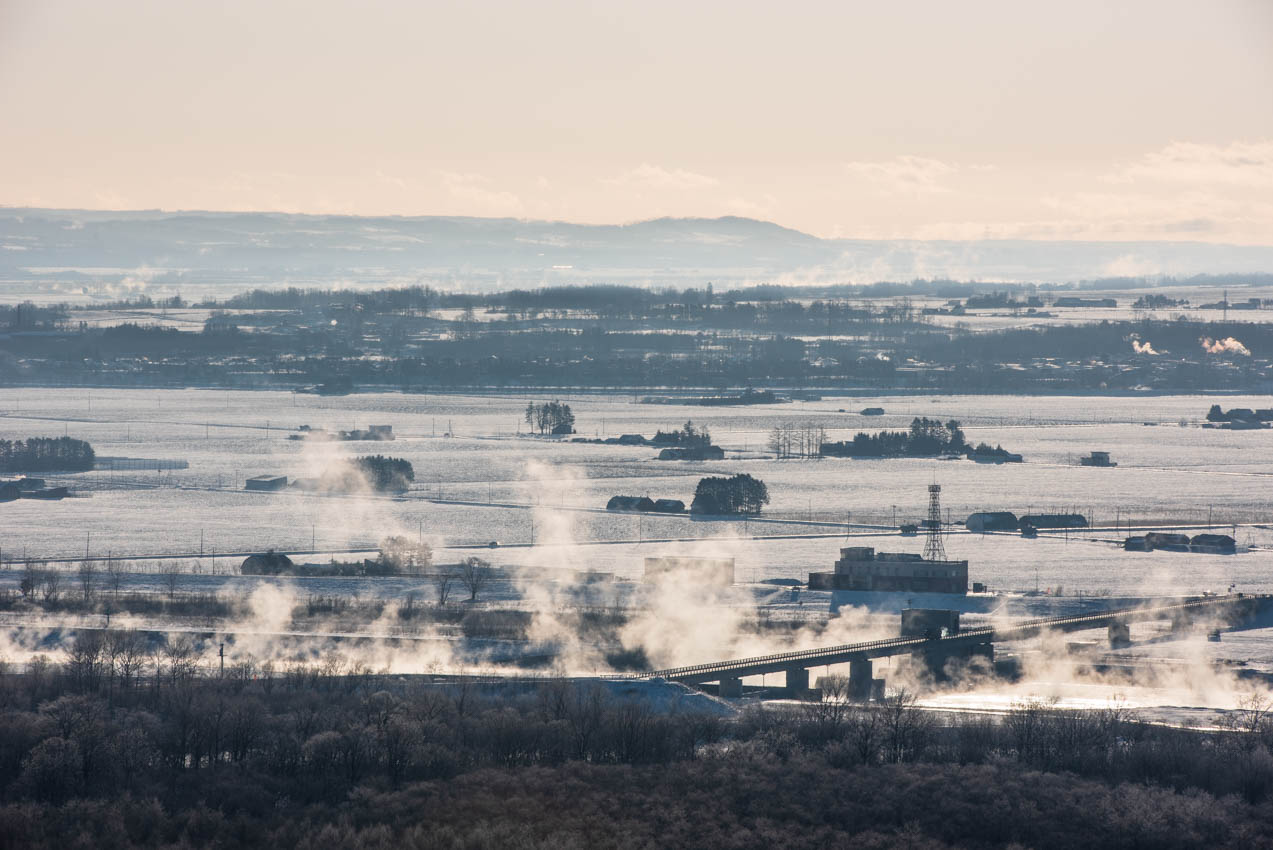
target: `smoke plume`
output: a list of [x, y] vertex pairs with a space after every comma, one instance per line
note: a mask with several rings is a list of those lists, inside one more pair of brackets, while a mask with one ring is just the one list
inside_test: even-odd
[[1147, 341], [1141, 341], [1138, 335], [1132, 334], [1129, 339], [1135, 353], [1154, 356], [1158, 356], [1161, 352], [1155, 350], [1151, 342]]
[[1214, 340], [1209, 337], [1201, 337], [1200, 344], [1207, 353], [1214, 354], [1232, 353], [1250, 357], [1251, 351], [1243, 344], [1233, 337], [1228, 337], [1222, 340]]

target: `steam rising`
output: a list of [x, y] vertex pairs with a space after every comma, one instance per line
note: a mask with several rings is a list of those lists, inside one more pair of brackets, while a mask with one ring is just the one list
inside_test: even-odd
[[1151, 342], [1147, 341], [1141, 341], [1138, 335], [1132, 334], [1129, 338], [1134, 351], [1139, 354], [1155, 356], [1161, 354], [1153, 346]]
[[1211, 354], [1231, 353], [1251, 357], [1251, 351], [1242, 343], [1233, 337], [1228, 337], [1222, 340], [1214, 340], [1209, 337], [1201, 337], [1200, 343], [1204, 351]]

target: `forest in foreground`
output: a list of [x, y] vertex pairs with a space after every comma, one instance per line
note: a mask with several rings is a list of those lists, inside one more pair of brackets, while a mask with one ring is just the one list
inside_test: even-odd
[[149, 848], [614, 847], [1181, 847], [1273, 847], [1273, 733], [1267, 701], [1253, 697], [1219, 730], [1200, 732], [1144, 723], [1119, 704], [1092, 711], [1059, 711], [1046, 703], [1018, 703], [1004, 716], [932, 714], [903, 692], [871, 705], [849, 702], [838, 678], [826, 679], [822, 701], [744, 710], [736, 717], [716, 712], [668, 712], [665, 705], [602, 683], [549, 678], [515, 685], [380, 675], [332, 656], [315, 665], [205, 667], [190, 644], [178, 639], [158, 647], [122, 630], [78, 639], [63, 658], [42, 658], [0, 674], [0, 848]]

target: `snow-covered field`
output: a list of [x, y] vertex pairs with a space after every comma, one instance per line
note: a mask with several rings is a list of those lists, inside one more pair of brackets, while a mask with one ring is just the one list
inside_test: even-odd
[[[973, 510], [1079, 511], [1102, 525], [1128, 519], [1237, 527], [1237, 539], [1254, 550], [1237, 556], [1125, 553], [1110, 542], [1123, 536], [1110, 530], [1024, 540], [1011, 536], [949, 535], [948, 552], [971, 561], [971, 578], [999, 589], [1064, 588], [1068, 591], [1127, 593], [1172, 589], [1273, 591], [1266, 551], [1273, 539], [1269, 484], [1273, 466], [1273, 430], [1236, 432], [1196, 428], [1213, 398], [1185, 396], [1126, 398], [981, 396], [850, 398], [739, 408], [641, 405], [628, 396], [568, 396], [581, 437], [599, 437], [676, 427], [689, 418], [709, 428], [728, 454], [724, 462], [657, 462], [654, 449], [526, 437], [521, 415], [528, 400], [549, 396], [364, 394], [341, 397], [211, 390], [0, 390], [0, 438], [66, 434], [91, 441], [99, 455], [185, 460], [189, 468], [168, 472], [94, 472], [52, 477], [87, 496], [54, 502], [24, 500], [0, 505], [0, 543], [6, 559], [21, 556], [190, 554], [258, 550], [369, 547], [390, 532], [431, 540], [444, 559], [470, 553], [475, 545], [494, 563], [526, 563], [640, 575], [642, 556], [674, 551], [719, 551], [737, 558], [739, 579], [802, 578], [812, 569], [829, 569], [843, 544], [918, 551], [923, 542], [862, 528], [922, 517], [929, 483], [941, 482], [947, 515], [958, 521]], [[903, 428], [916, 415], [961, 420], [970, 438], [1025, 454], [1025, 464], [986, 465], [960, 460], [776, 460], [762, 454], [769, 430], [779, 423], [820, 422], [836, 440], [862, 429]], [[378, 452], [408, 459], [416, 469], [416, 484], [404, 498], [244, 492], [243, 480], [256, 474], [315, 475], [334, 457]], [[772, 499], [763, 521], [712, 521], [601, 512], [614, 493], [690, 500], [699, 476], [748, 472], [767, 482]], [[313, 443], [286, 439], [301, 424], [334, 428], [391, 424], [399, 438], [391, 443]], [[1094, 449], [1110, 450], [1118, 468], [1081, 468], [1076, 459]], [[1223, 406], [1268, 407], [1265, 397], [1226, 397]], [[887, 409], [884, 417], [862, 417], [855, 412], [873, 404]], [[817, 535], [798, 539], [762, 539], [781, 535]]]

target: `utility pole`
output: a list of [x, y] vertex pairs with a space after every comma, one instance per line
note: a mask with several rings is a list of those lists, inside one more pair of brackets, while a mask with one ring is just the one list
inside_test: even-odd
[[224, 642], [221, 642], [219, 646], [220, 672], [220, 676], [224, 679]]

